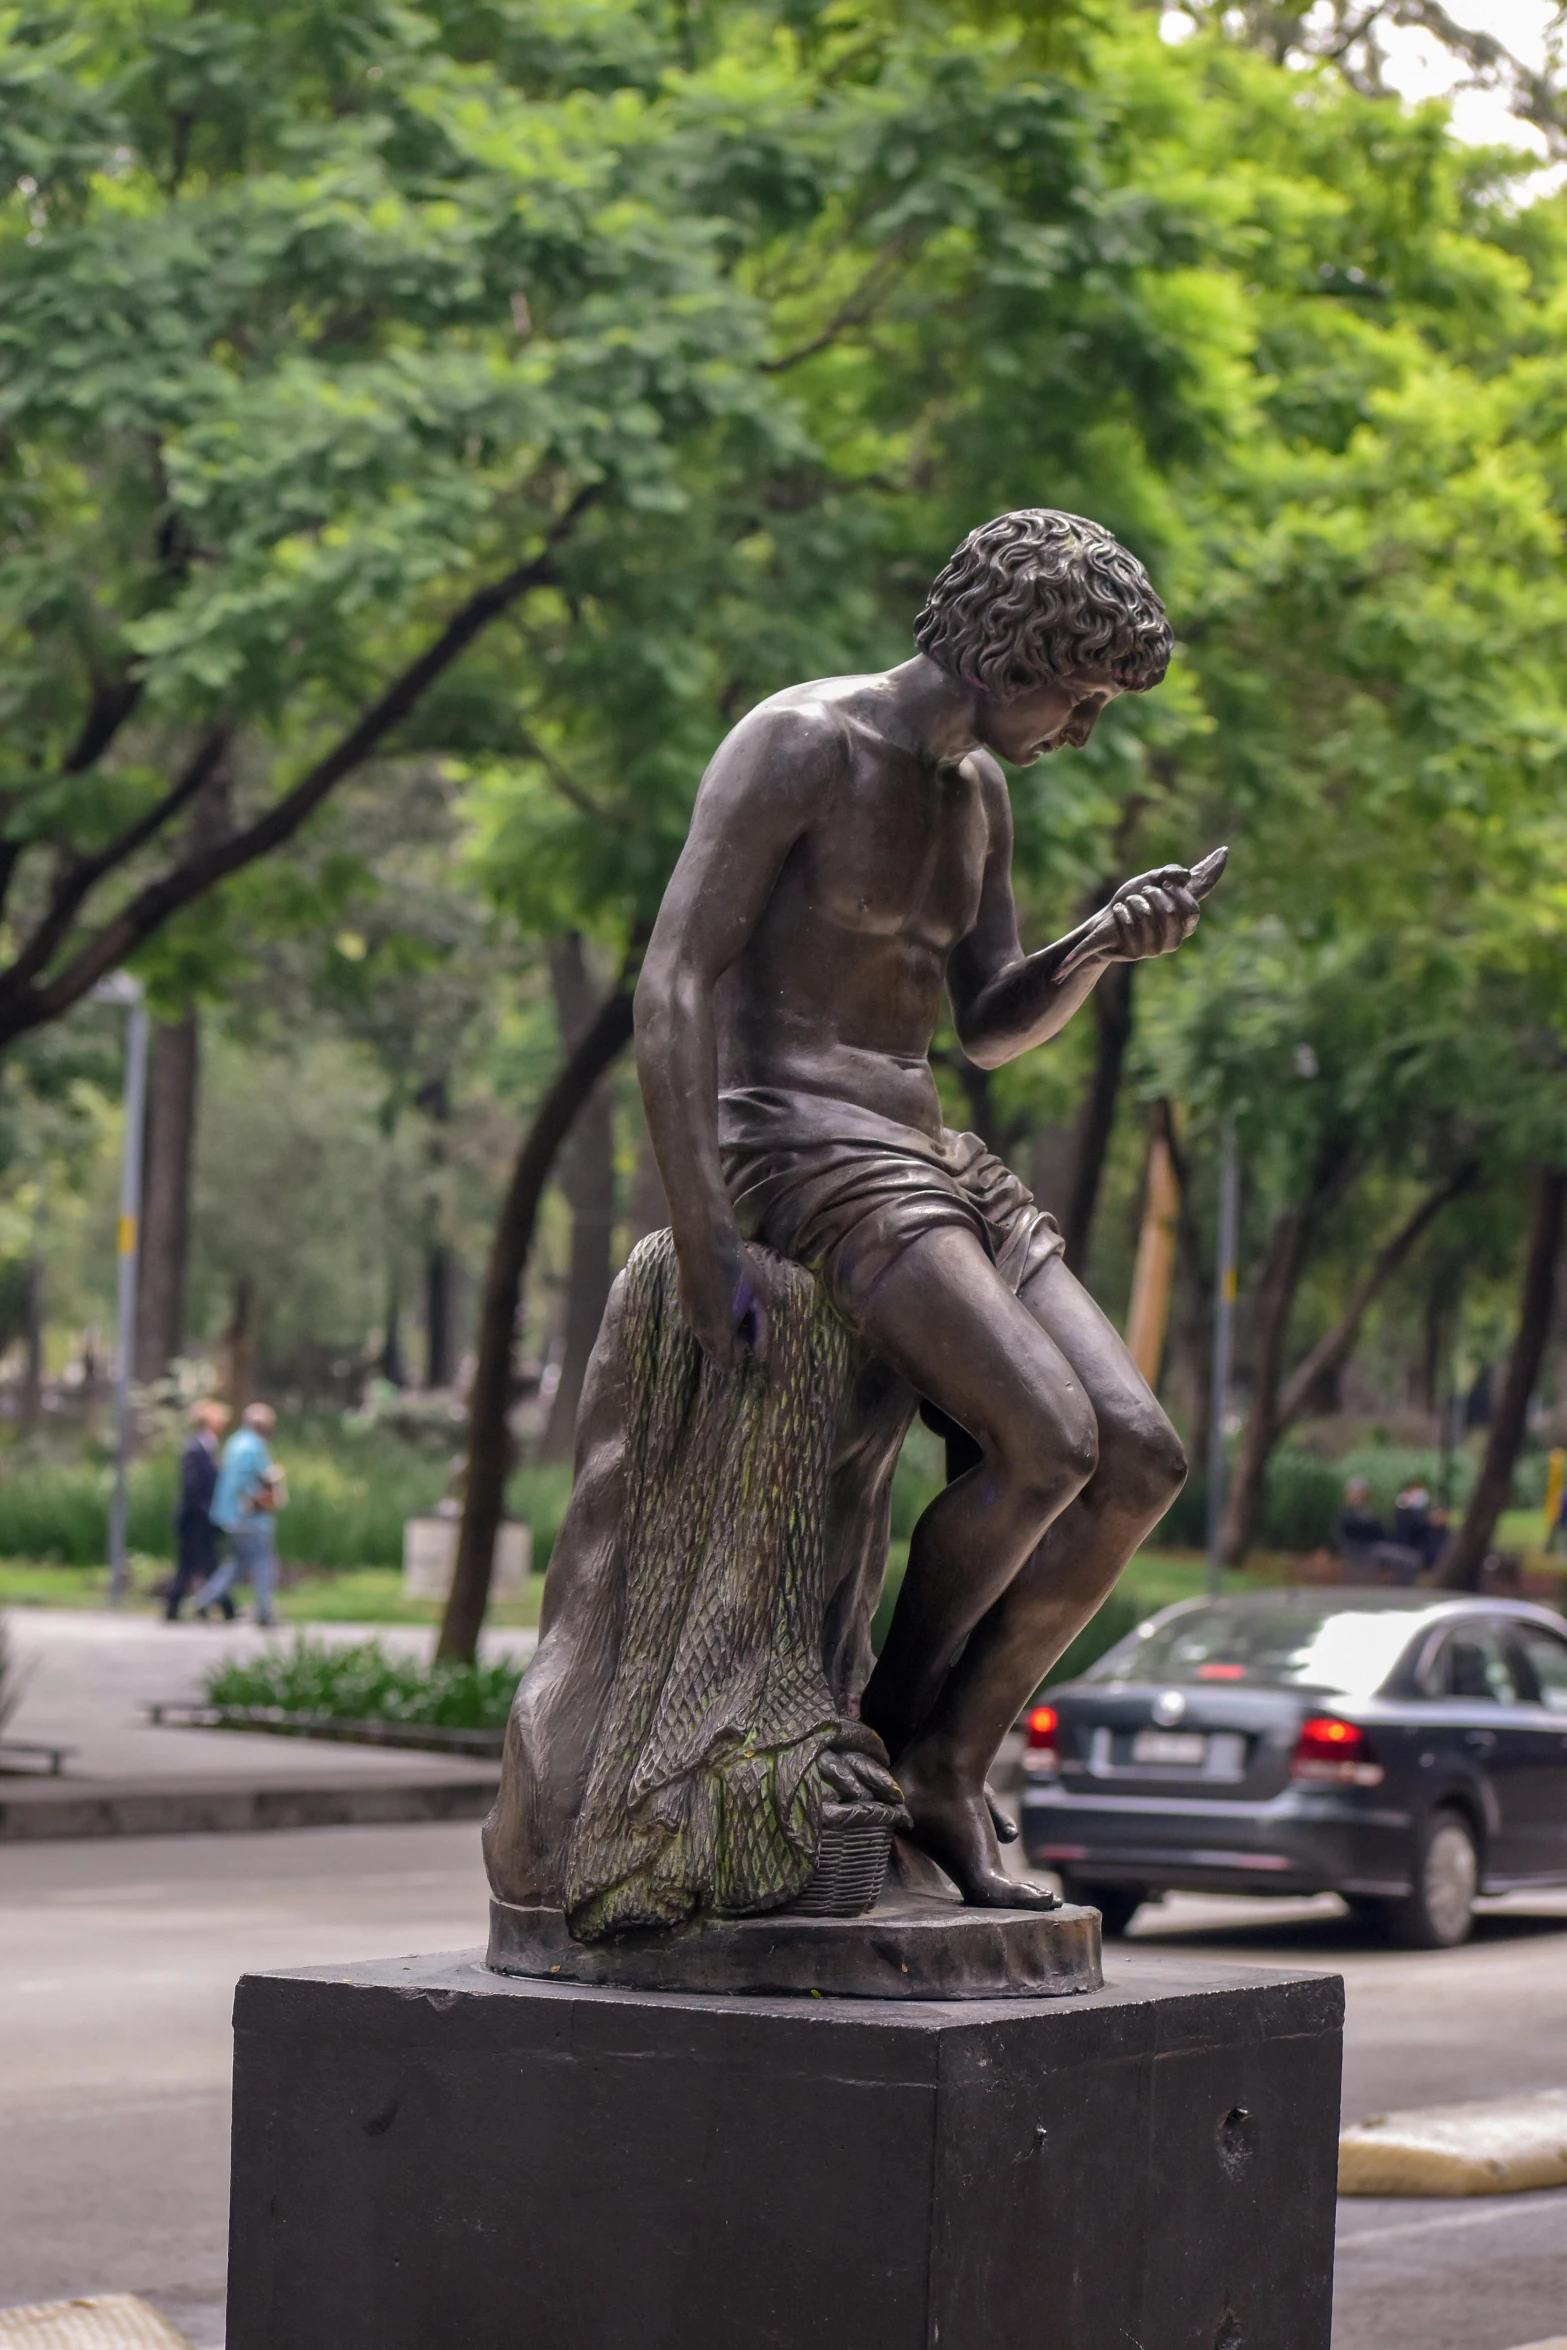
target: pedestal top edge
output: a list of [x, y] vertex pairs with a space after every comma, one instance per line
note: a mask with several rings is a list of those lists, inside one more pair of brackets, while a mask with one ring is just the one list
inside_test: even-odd
[[235, 2028], [283, 2021], [283, 2010], [319, 2009], [317, 2001], [298, 2002], [290, 1995], [314, 1989], [392, 1995], [398, 2003], [428, 2001], [441, 2008], [477, 2000], [580, 2005], [600, 2009], [656, 2007], [747, 2019], [774, 2017], [872, 2029], [962, 2030], [1049, 2015], [1060, 2020], [1171, 2001], [1183, 2003], [1233, 1995], [1281, 1995], [1298, 2029], [1338, 2029], [1344, 2014], [1344, 1979], [1330, 1970], [1273, 1968], [1118, 1949], [1107, 1959], [1103, 1988], [1060, 1996], [983, 1999], [909, 2000], [735, 1992], [646, 1991], [497, 1973], [486, 1967], [483, 1945], [454, 1951], [403, 1955], [340, 1964], [250, 1971], [236, 1984]]

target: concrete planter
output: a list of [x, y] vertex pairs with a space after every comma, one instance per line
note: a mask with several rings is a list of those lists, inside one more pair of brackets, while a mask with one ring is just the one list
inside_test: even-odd
[[[405, 1521], [403, 1551], [403, 1593], [409, 1599], [444, 1600], [449, 1594], [455, 1564], [460, 1520], [456, 1515], [433, 1513]], [[493, 1558], [492, 1592], [495, 1597], [516, 1597], [522, 1592], [531, 1569], [532, 1529], [524, 1521], [506, 1520], [498, 1530]]]

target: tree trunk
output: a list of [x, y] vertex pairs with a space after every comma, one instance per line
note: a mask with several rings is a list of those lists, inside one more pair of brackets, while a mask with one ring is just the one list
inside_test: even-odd
[[1126, 1331], [1127, 1349], [1150, 1389], [1158, 1390], [1168, 1320], [1180, 1199], [1174, 1159], [1167, 1136], [1157, 1125], [1149, 1146], [1145, 1179], [1143, 1212]]
[[1443, 1208], [1473, 1186], [1479, 1171], [1477, 1163], [1468, 1162], [1429, 1194], [1381, 1250], [1353, 1294], [1338, 1324], [1310, 1351], [1285, 1385], [1275, 1413], [1275, 1441], [1305, 1412], [1317, 1383], [1338, 1373], [1353, 1351], [1366, 1311]]
[[451, 1385], [455, 1371], [454, 1354], [455, 1296], [454, 1268], [451, 1248], [439, 1237], [427, 1245], [424, 1268], [424, 1303], [425, 1345], [424, 1384], [427, 1389], [443, 1389]]
[[388, 1269], [384, 1336], [377, 1365], [379, 1375], [392, 1386], [401, 1390], [407, 1382], [402, 1346], [401, 1323], [401, 1282], [398, 1268], [394, 1265]]
[[428, 1122], [424, 1215], [423, 1315], [424, 1331], [424, 1387], [443, 1390], [451, 1384], [455, 1373], [456, 1264], [447, 1235], [446, 1173], [448, 1162], [447, 1130], [451, 1114], [448, 1079], [440, 1074], [422, 1088], [415, 1101]]
[[[607, 1082], [600, 1082], [578, 1116], [565, 1159], [562, 1184], [573, 1220], [561, 1370], [542, 1444], [542, 1457], [558, 1459], [571, 1457], [577, 1414], [588, 1362], [600, 1328], [611, 1285], [615, 1195], [613, 1099]], [[550, 967], [563, 1043], [570, 1052], [588, 1029], [601, 998], [579, 934], [573, 933], [550, 947]]]
[[191, 1183], [196, 1129], [199, 1055], [198, 1018], [193, 1010], [177, 1022], [154, 1025], [149, 1056], [141, 1224], [133, 1358], [136, 1379], [148, 1383], [165, 1377], [184, 1349], [185, 1298], [189, 1245]]
[[514, 1334], [521, 1288], [543, 1191], [561, 1147], [594, 1088], [633, 1035], [632, 979], [624, 974], [575, 1048], [570, 1052], [539, 1105], [519, 1151], [497, 1225], [487, 1269], [471, 1398], [466, 1486], [456, 1565], [437, 1647], [441, 1660], [473, 1661], [489, 1595], [495, 1541], [501, 1521], [510, 1456], [509, 1410], [512, 1398]]
[[1274, 1229], [1258, 1291], [1252, 1401], [1235, 1469], [1225, 1500], [1221, 1531], [1221, 1552], [1225, 1565], [1242, 1565], [1249, 1549], [1262, 1500], [1267, 1463], [1276, 1437], [1279, 1375], [1289, 1322], [1307, 1251], [1309, 1212], [1305, 1205], [1289, 1209]]
[[20, 1407], [21, 1424], [26, 1430], [36, 1428], [41, 1417], [44, 1356], [44, 1268], [42, 1255], [36, 1240], [28, 1258], [24, 1304], [24, 1360]]
[[1184, 1398], [1184, 1427], [1190, 1459], [1205, 1466], [1208, 1460], [1212, 1397], [1213, 1289], [1209, 1242], [1194, 1211], [1192, 1173], [1187, 1153], [1177, 1130], [1172, 1103], [1162, 1098], [1155, 1106], [1155, 1126], [1169, 1153], [1176, 1183], [1177, 1329], [1170, 1383], [1178, 1398]]
[[1320, 1160], [1311, 1198], [1303, 1207], [1290, 1211], [1276, 1228], [1259, 1294], [1257, 1344], [1252, 1403], [1233, 1480], [1226, 1499], [1222, 1539], [1225, 1564], [1241, 1565], [1250, 1547], [1263, 1497], [1268, 1459], [1280, 1438], [1305, 1410], [1314, 1385], [1340, 1368], [1352, 1351], [1368, 1308], [1443, 1207], [1473, 1184], [1478, 1168], [1468, 1163], [1430, 1193], [1384, 1246], [1356, 1289], [1339, 1323], [1311, 1350], [1281, 1389], [1280, 1373], [1289, 1320], [1313, 1228], [1348, 1161], [1332, 1149]]
[[1080, 1278], [1084, 1275], [1102, 1179], [1112, 1136], [1127, 1048], [1133, 1031], [1133, 964], [1117, 963], [1107, 967], [1090, 998], [1095, 1024], [1095, 1054], [1092, 1072], [1075, 1130], [1072, 1178], [1062, 1225], [1066, 1263]]
[[1002, 1157], [1006, 1156], [997, 1120], [991, 1072], [972, 1062], [959, 1050], [950, 1055], [950, 1064], [964, 1091], [969, 1129], [977, 1135], [989, 1150]]
[[631, 1187], [630, 1214], [631, 1239], [633, 1244], [650, 1234], [666, 1229], [670, 1222], [668, 1205], [651, 1140], [644, 1121], [640, 1129]]
[[224, 1396], [236, 1421], [249, 1401], [253, 1352], [253, 1281], [249, 1274], [240, 1274], [234, 1278], [230, 1322], [219, 1343], [220, 1379]]
[[1528, 1405], [1537, 1381], [1552, 1322], [1557, 1271], [1567, 1200], [1567, 1169], [1545, 1165], [1537, 1173], [1517, 1324], [1476, 1485], [1460, 1528], [1449, 1543], [1438, 1566], [1436, 1580], [1444, 1589], [1475, 1590], [1499, 1517], [1508, 1502], [1516, 1460], [1526, 1429]]

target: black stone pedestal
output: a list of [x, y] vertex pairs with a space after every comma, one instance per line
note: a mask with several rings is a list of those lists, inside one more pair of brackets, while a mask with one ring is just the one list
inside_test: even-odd
[[1342, 1998], [1339, 1981], [1114, 1953], [1103, 1990], [1063, 1998], [939, 2003], [671, 1994], [559, 1985], [487, 1973], [478, 1952], [246, 1978], [239, 1987], [228, 2350], [1035, 2350], [1328, 2350]]

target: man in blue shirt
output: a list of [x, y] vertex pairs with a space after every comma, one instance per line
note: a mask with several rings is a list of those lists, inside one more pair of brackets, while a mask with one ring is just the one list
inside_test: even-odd
[[241, 1427], [225, 1446], [210, 1509], [212, 1523], [229, 1537], [230, 1556], [196, 1596], [196, 1612], [204, 1615], [208, 1606], [221, 1601], [236, 1580], [249, 1579], [253, 1588], [257, 1623], [274, 1624], [274, 1595], [278, 1573], [275, 1531], [276, 1475], [266, 1440], [276, 1427], [276, 1415], [270, 1406], [256, 1402], [244, 1410]]

